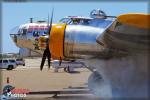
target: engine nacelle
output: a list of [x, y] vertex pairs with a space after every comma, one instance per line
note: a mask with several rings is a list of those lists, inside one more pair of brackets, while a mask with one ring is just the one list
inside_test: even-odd
[[103, 51], [100, 47], [95, 40], [97, 39], [95, 38], [105, 30], [101, 28], [90, 27], [92, 26], [75, 25], [69, 25], [67, 26], [66, 27], [64, 38], [64, 56], [68, 58], [87, 58], [99, 55]]
[[49, 39], [49, 46], [51, 54], [57, 59], [59, 60], [60, 58], [64, 59], [68, 59], [85, 58], [89, 58], [94, 57], [99, 55], [99, 57], [101, 56], [105, 56], [106, 54], [104, 52], [104, 48], [97, 43], [96, 40], [97, 36], [101, 34], [104, 30], [104, 28], [97, 28], [92, 26], [78, 25], [74, 25], [56, 24], [58, 25], [53, 25], [52, 28]]

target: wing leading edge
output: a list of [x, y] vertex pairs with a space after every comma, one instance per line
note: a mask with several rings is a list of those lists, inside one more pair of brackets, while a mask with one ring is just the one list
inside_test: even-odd
[[100, 35], [97, 38], [97, 42], [101, 45], [102, 45], [107, 48], [121, 50], [121, 51], [134, 52], [144, 51], [144, 52], [149, 50], [150, 40], [150, 21], [150, 14], [125, 14], [118, 16], [114, 22]]

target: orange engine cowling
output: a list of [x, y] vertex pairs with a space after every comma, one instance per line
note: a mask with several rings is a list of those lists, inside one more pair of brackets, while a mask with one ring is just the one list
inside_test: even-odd
[[57, 24], [53, 25], [50, 33], [49, 40], [49, 48], [52, 55], [52, 58], [55, 59], [61, 59], [59, 58], [63, 59], [64, 57], [63, 52], [64, 34], [66, 26], [66, 24]]

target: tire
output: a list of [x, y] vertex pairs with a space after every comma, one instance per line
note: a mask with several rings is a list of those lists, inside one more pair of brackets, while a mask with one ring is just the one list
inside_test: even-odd
[[15, 67], [13, 65], [9, 65], [7, 69], [7, 70], [11, 70]]
[[64, 71], [67, 72], [67, 68], [65, 66]]
[[25, 64], [22, 65], [25, 66]]
[[67, 72], [70, 73], [71, 73], [69, 66], [67, 68]]

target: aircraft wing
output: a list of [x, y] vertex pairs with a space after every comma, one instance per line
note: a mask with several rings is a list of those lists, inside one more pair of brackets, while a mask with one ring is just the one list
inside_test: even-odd
[[118, 16], [114, 22], [100, 35], [98, 36], [96, 40], [97, 42], [98, 43], [106, 48], [108, 48], [114, 50], [124, 51], [129, 53], [130, 52], [135, 52], [144, 51], [144, 52], [149, 50], [150, 49], [149, 44], [150, 46], [150, 14], [125, 14]]

